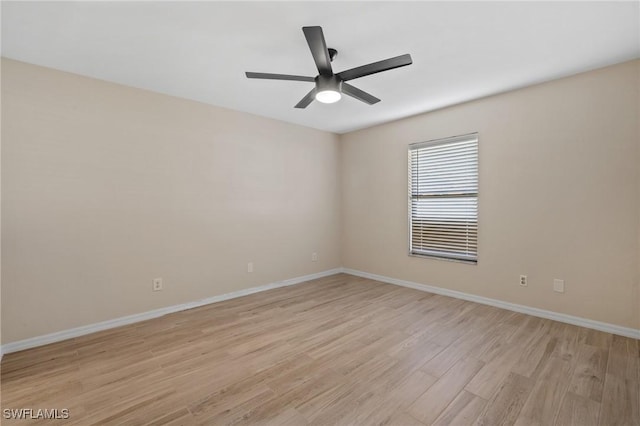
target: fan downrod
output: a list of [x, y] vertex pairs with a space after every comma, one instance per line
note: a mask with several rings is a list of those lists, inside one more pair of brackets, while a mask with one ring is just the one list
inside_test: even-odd
[[330, 57], [330, 61], [333, 62], [336, 57], [337, 57], [338, 53], [337, 49], [329, 48], [327, 49]]

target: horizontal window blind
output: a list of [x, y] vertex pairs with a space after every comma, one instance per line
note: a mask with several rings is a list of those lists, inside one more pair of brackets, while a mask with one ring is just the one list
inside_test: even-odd
[[409, 184], [410, 254], [432, 256], [476, 262], [478, 246], [477, 240], [478, 232], [477, 208], [478, 204], [478, 134], [460, 136], [409, 145]]

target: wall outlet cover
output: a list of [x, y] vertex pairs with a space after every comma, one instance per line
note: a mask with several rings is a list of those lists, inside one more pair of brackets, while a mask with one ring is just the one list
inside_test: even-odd
[[154, 278], [152, 282], [152, 290], [155, 291], [161, 291], [163, 288], [163, 283], [162, 278]]
[[520, 286], [528, 286], [527, 276], [525, 275], [520, 275], [520, 278], [519, 282]]
[[553, 289], [555, 292], [564, 293], [565, 289], [564, 288], [564, 280], [558, 279], [554, 279], [553, 284]]

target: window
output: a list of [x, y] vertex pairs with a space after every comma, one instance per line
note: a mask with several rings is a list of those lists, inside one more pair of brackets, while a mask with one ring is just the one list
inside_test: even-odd
[[478, 194], [478, 134], [470, 134], [409, 145], [409, 238], [410, 254], [460, 260], [477, 263], [477, 241], [478, 223], [477, 216]]

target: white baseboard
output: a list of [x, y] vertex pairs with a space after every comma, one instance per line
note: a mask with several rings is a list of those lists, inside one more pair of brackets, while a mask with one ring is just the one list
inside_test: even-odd
[[413, 282], [379, 275], [347, 268], [342, 268], [342, 272], [353, 275], [400, 286], [470, 301], [530, 315], [597, 330], [632, 338], [640, 339], [640, 329], [630, 328], [579, 317], [536, 308], [493, 299], [457, 291]]
[[293, 285], [343, 272], [341, 267], [316, 273], [241, 290], [191, 302], [175, 305], [127, 316], [53, 333], [5, 344], [0, 347], [0, 354], [6, 354], [57, 342], [113, 328], [159, 317], [165, 315], [235, 298], [269, 290]]

